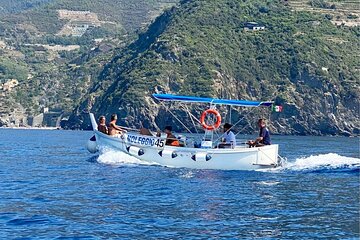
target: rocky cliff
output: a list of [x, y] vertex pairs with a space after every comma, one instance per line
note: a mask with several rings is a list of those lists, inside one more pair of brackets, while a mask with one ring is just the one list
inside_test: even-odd
[[[326, 16], [307, 12], [294, 12], [281, 1], [239, 1], [235, 0], [205, 1], [183, 1], [179, 7], [175, 7], [163, 14], [130, 46], [116, 55], [105, 67], [88, 95], [74, 112], [68, 123], [64, 127], [90, 128], [86, 112], [109, 115], [114, 112], [120, 115], [122, 124], [138, 128], [142, 124], [160, 128], [167, 124], [174, 124], [181, 131], [181, 127], [165, 109], [151, 98], [151, 93], [170, 93], [186, 95], [253, 100], [272, 100], [284, 107], [283, 113], [274, 113], [270, 115], [272, 131], [279, 134], [322, 135], [360, 135], [359, 116], [360, 97], [358, 64], [357, 57], [359, 53], [358, 37], [360, 32], [358, 27], [335, 26]], [[255, 128], [254, 123], [259, 116], [269, 117], [269, 112], [261, 111], [251, 111], [241, 122], [240, 126], [251, 125], [243, 132], [252, 132]], [[233, 111], [231, 122], [235, 122], [248, 112]], [[247, 24], [255, 22], [266, 28], [261, 30], [246, 29]], [[204, 106], [190, 107], [193, 114], [199, 117]], [[182, 118], [186, 113], [175, 106], [169, 106]], [[229, 112], [224, 107], [223, 112], [228, 118]]]

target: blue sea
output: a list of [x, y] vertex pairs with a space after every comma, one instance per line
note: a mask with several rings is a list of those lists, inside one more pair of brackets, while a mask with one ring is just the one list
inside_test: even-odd
[[272, 141], [280, 145], [280, 154], [288, 159], [287, 163], [279, 169], [267, 171], [235, 171], [180, 169], [150, 165], [123, 154], [112, 152], [94, 155], [87, 152], [85, 145], [88, 139], [92, 136], [91, 132], [81, 131], [0, 129], [0, 239], [359, 239], [360, 185], [360, 171], [359, 138], [331, 137], [273, 136]]

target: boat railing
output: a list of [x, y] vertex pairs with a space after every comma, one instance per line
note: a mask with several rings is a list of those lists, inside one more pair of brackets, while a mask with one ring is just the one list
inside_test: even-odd
[[214, 144], [215, 148], [246, 148], [248, 147], [247, 142], [248, 141], [238, 139], [236, 140], [236, 144], [234, 147], [232, 143], [224, 144], [224, 142], [222, 142], [218, 141], [218, 142]]
[[[137, 129], [128, 127], [120, 126], [123, 130], [124, 129], [130, 133], [132, 132], [138, 134], [151, 137], [155, 137], [159, 138], [163, 140], [176, 140], [180, 142], [180, 146], [183, 147], [200, 147], [202, 146], [197, 146], [196, 142], [191, 138], [185, 137], [187, 138], [182, 138], [185, 136], [181, 135], [177, 135], [180, 137], [174, 138], [168, 138], [163, 133], [158, 137], [156, 133], [146, 128], [143, 128]], [[222, 141], [215, 141], [212, 148], [232, 148], [230, 149], [239, 148], [248, 148], [247, 141], [242, 139], [237, 139], [236, 141], [236, 145], [235, 147], [230, 144], [229, 146], [225, 145], [222, 147], [219, 146], [224, 143], [220, 142]], [[142, 133], [143, 129], [147, 129], [147, 134]]]

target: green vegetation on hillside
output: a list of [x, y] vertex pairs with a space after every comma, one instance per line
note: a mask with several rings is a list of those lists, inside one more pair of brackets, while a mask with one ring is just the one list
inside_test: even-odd
[[4, 81], [6, 79], [16, 79], [19, 81], [23, 81], [27, 79], [29, 71], [28, 71], [27, 67], [24, 63], [15, 61], [11, 59], [7, 58], [1, 58], [0, 61], [0, 83]]
[[[160, 13], [163, 8], [171, 6], [178, 1], [172, 0], [156, 0], [148, 1], [140, 0], [128, 2], [123, 0], [78, 1], [70, 0], [31, 0], [9, 1], [0, 0], [0, 5], [4, 11], [0, 13], [0, 53], [2, 57], [0, 61], [0, 85], [12, 78], [17, 80], [21, 83], [10, 92], [5, 92], [1, 101], [5, 100], [14, 106], [19, 103], [31, 115], [39, 113], [43, 107], [57, 108], [69, 112], [80, 103], [81, 98], [86, 95], [90, 86], [94, 83], [104, 64], [110, 60], [114, 50], [124, 47], [128, 41], [134, 38], [134, 32], [149, 23], [152, 18]], [[57, 34], [69, 20], [59, 18], [58, 9], [77, 11], [89, 11], [96, 14], [101, 22], [100, 26], [97, 25], [89, 28], [81, 37], [75, 36], [64, 36]], [[9, 108], [5, 110], [0, 107], [0, 118], [8, 115]], [[61, 50], [74, 45], [79, 47], [71, 50]]]
[[[65, 20], [59, 20], [57, 10], [62, 9], [76, 11], [90, 11], [98, 14], [100, 21], [110, 21], [108, 22], [119, 24], [125, 28], [127, 32], [132, 32], [149, 23], [153, 17], [158, 15], [163, 9], [168, 8], [178, 2], [177, 0], [138, 0], [134, 1], [116, 0], [100, 0], [96, 1], [80, 0], [76, 1], [72, 0], [42, 0], [49, 3], [43, 4], [38, 7], [35, 3], [33, 7], [29, 1], [22, 1], [22, 4], [15, 4], [7, 3], [14, 9], [23, 9], [18, 5], [23, 5], [30, 4], [27, 11], [17, 14], [7, 15], [1, 20], [10, 24], [32, 24], [38, 31], [46, 33], [55, 34], [63, 27], [66, 22]], [[37, 1], [33, 0], [35, 2], [39, 2], [40, 0]]]
[[15, 13], [20, 12], [24, 10], [29, 9], [40, 6], [53, 0], [18, 0], [14, 1], [8, 0], [0, 0], [0, 16]]
[[[324, 1], [288, 1], [254, 0], [182, 1], [179, 7], [169, 8], [177, 1], [167, 0], [137, 1], [111, 0], [89, 1], [54, 0], [38, 7], [29, 9], [20, 14], [8, 15], [0, 20], [0, 52], [3, 57], [0, 63], [0, 82], [17, 77], [22, 83], [5, 99], [12, 104], [21, 103], [27, 113], [36, 114], [43, 107], [58, 108], [68, 111], [75, 108], [73, 115], [68, 123], [69, 127], [86, 127], [88, 123], [78, 115], [90, 110], [98, 113], [107, 114], [120, 111], [121, 118], [127, 116], [126, 124], [136, 124], [138, 120], [155, 124], [154, 119], [159, 117], [161, 122], [172, 118], [155, 105], [150, 97], [152, 93], [159, 92], [199, 96], [256, 100], [271, 100], [284, 105], [284, 112], [274, 116], [273, 127], [279, 132], [303, 134], [340, 134], [360, 133], [356, 122], [359, 117], [359, 75], [358, 64], [359, 46], [357, 42], [360, 35], [359, 27], [335, 26], [330, 20], [337, 17], [330, 14], [328, 9], [312, 9], [311, 3], [335, 3], [336, 9], [330, 11], [344, 14], [344, 6], [350, 2]], [[80, 37], [55, 35], [68, 21], [58, 19], [57, 12], [60, 9], [94, 12], [104, 24], [90, 28]], [[256, 22], [265, 26], [265, 30], [253, 31], [243, 29], [247, 22]], [[164, 8], [168, 9], [147, 28], [143, 27]], [[61, 49], [74, 44], [79, 46], [71, 50]], [[139, 34], [138, 39], [130, 43], [134, 33]]]
[[[358, 64], [357, 57], [360, 48], [355, 43], [359, 34], [359, 28], [336, 27], [323, 15], [306, 12], [293, 12], [280, 1], [245, 1], [224, 0], [220, 1], [184, 1], [181, 7], [168, 12], [158, 19], [138, 41], [116, 57], [105, 69], [101, 82], [112, 82], [112, 86], [97, 100], [93, 111], [105, 113], [127, 108], [128, 114], [139, 114], [138, 118], [147, 118], [143, 113], [150, 103], [146, 100], [153, 92], [162, 92], [184, 94], [199, 96], [227, 97], [234, 96], [240, 99], [274, 100], [278, 103], [291, 105], [285, 115], [296, 114], [299, 120], [286, 119], [290, 125], [300, 121], [305, 122], [316, 116], [320, 117], [313, 129], [296, 127], [295, 132], [319, 133], [332, 126], [334, 120], [329, 119], [329, 112], [340, 117], [345, 111], [348, 117], [359, 115], [357, 107], [359, 97], [358, 88], [359, 76], [356, 69]], [[245, 23], [254, 21], [262, 24], [267, 28], [263, 31], [244, 31], [243, 27]], [[330, 94], [332, 100], [323, 98]]]
[[331, 4], [326, 1], [322, 0], [310, 0], [309, 3], [310, 6], [319, 8], [332, 9], [336, 9], [336, 5], [335, 4]]

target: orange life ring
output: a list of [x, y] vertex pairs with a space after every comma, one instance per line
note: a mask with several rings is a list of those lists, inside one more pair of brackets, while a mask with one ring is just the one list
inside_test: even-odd
[[[218, 129], [221, 124], [221, 117], [219, 113], [219, 112], [214, 109], [208, 109], [203, 112], [200, 118], [200, 122], [204, 129], [209, 130], [213, 130]], [[216, 122], [212, 125], [210, 125], [210, 126], [205, 123], [205, 118], [207, 114], [214, 114], [216, 117]]]

